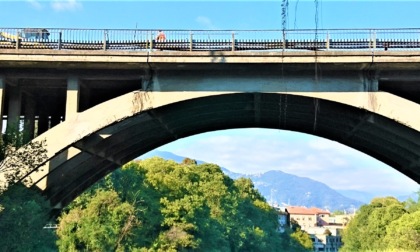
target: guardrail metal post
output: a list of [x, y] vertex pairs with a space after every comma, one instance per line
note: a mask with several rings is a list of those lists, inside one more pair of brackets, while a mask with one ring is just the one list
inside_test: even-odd
[[152, 51], [153, 47], [153, 34], [151, 30], [150, 33], [150, 46], [149, 51]]
[[19, 31], [20, 30], [16, 30], [16, 49], [19, 49], [20, 48], [20, 44], [21, 40], [19, 34], [20, 36]]
[[58, 35], [59, 35], [58, 42], [58, 50], [61, 50], [62, 34], [61, 30]]
[[232, 51], [235, 51], [235, 36], [233, 31], [232, 34]]
[[329, 36], [329, 32], [327, 32], [326, 37], [326, 50], [329, 50], [330, 44]]
[[370, 39], [369, 48], [372, 49], [376, 49], [376, 32], [374, 31], [370, 31]]
[[189, 43], [190, 41], [189, 46], [189, 50], [192, 51], [193, 47], [193, 34], [191, 30], [190, 32], [190, 39]]
[[107, 48], [107, 30], [104, 30], [103, 45], [103, 50], [106, 50]]
[[376, 31], [374, 31], [373, 34], [373, 49], [376, 49]]

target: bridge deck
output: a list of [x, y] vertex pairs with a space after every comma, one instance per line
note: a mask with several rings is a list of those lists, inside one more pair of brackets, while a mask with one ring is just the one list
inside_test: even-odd
[[403, 50], [420, 49], [420, 29], [372, 29], [332, 30], [240, 30], [234, 31], [218, 30], [189, 30], [167, 30], [167, 39], [160, 41], [155, 38], [155, 31], [149, 30], [128, 30], [116, 29], [112, 30], [88, 29], [44, 29], [49, 35], [33, 37], [25, 36], [24, 29], [0, 28], [0, 49], [35, 49], [80, 50], [167, 50], [186, 51], [238, 51], [249, 50], [253, 51], [262, 50], [367, 50], [371, 49], [384, 50]]
[[[183, 51], [239, 51], [250, 50], [254, 51], [263, 50], [350, 50], [373, 49], [372, 41], [335, 41], [325, 42], [303, 41], [275, 41], [235, 41], [234, 43], [231, 41], [195, 41], [192, 43], [185, 41], [169, 40], [164, 42], [152, 42], [152, 49]], [[98, 42], [82, 43], [62, 42], [59, 49], [70, 50], [150, 50], [151, 45], [150, 41], [137, 41], [135, 42], [109, 42], [105, 44]], [[385, 50], [392, 49], [420, 49], [420, 41], [410, 41], [388, 40], [386, 41], [376, 41], [375, 49], [381, 49]], [[53, 41], [42, 41], [38, 42], [26, 41], [21, 41], [19, 47], [21, 49], [58, 49], [58, 43]], [[12, 49], [16, 48], [16, 41], [0, 41], [0, 49]]]

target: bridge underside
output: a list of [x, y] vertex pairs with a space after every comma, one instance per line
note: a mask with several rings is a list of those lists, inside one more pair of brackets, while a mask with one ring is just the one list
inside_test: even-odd
[[287, 130], [311, 134], [339, 142], [365, 153], [391, 166], [418, 182], [420, 181], [420, 134], [415, 130], [395, 121], [367, 110], [322, 99], [288, 94], [264, 93], [233, 93], [214, 95], [172, 103], [167, 105], [149, 109], [144, 105], [140, 112], [121, 120], [114, 121], [108, 126], [99, 129], [66, 146], [50, 160], [48, 174], [39, 177], [38, 184], [53, 205], [59, 208], [66, 205], [86, 189], [107, 174], [127, 162], [155, 148], [178, 139], [205, 132], [227, 129], [256, 127]]
[[336, 141], [365, 153], [391, 166], [416, 181], [420, 183], [420, 115], [415, 111], [420, 111], [419, 87], [420, 52], [342, 52], [332, 51], [320, 52], [270, 52], [264, 53], [208, 52], [186, 53], [158, 51], [154, 52], [119, 52], [55, 51], [47, 52], [6, 50], [0, 57], [0, 97], [5, 101], [0, 110], [7, 119], [7, 123], [24, 118], [33, 135], [39, 135], [34, 141], [47, 140], [48, 161], [39, 171], [30, 174], [34, 184], [41, 189], [54, 206], [61, 209], [86, 189], [107, 174], [129, 161], [161, 145], [192, 135], [216, 130], [254, 127], [289, 130], [315, 135]]

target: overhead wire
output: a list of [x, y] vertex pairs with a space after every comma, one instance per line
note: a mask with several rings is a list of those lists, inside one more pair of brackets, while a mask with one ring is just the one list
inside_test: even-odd
[[280, 96], [279, 106], [280, 118], [279, 116], [280, 122], [280, 126], [281, 124], [281, 118], [283, 118], [283, 122], [282, 123], [284, 127], [286, 126], [287, 106], [287, 83], [285, 83], [284, 78], [284, 54], [286, 47], [286, 32], [287, 28], [288, 12], [288, 8], [289, 4], [288, 0], [282, 0], [281, 8], [282, 12], [281, 14], [282, 16], [282, 38], [283, 42], [282, 57], [281, 71], [282, 77], [282, 85], [284, 86], [286, 94], [284, 96], [284, 100], [282, 105], [282, 96]]
[[[317, 87], [318, 81], [318, 56], [317, 52], [318, 48], [318, 21], [319, 23], [318, 14], [318, 0], [314, 0], [315, 6], [315, 35], [314, 42], [315, 62], [315, 87]], [[315, 132], [317, 124], [317, 120], [319, 109], [319, 101], [316, 97], [314, 100], [314, 118], [313, 131]]]

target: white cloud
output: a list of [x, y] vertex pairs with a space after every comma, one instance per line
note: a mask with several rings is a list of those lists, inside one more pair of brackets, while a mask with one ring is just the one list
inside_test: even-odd
[[82, 8], [82, 4], [79, 2], [75, 0], [55, 0], [51, 3], [51, 7], [56, 11], [72, 11], [77, 10]]
[[39, 1], [35, 0], [27, 0], [28, 3], [34, 8], [38, 10], [44, 9], [43, 8], [43, 6]]
[[278, 170], [299, 176], [306, 177], [322, 182], [335, 189], [347, 189], [360, 190], [377, 194], [399, 195], [415, 191], [418, 187], [417, 183], [408, 178], [394, 169], [371, 157], [339, 143], [309, 135], [293, 132], [262, 129], [236, 129], [238, 130], [219, 131], [202, 134], [180, 140], [161, 148], [179, 155], [217, 164], [234, 172], [249, 174], [262, 173], [271, 170]]
[[216, 30], [217, 28], [208, 17], [202, 16], [198, 16], [196, 19], [196, 23], [197, 21], [200, 25], [204, 26], [205, 29]]

